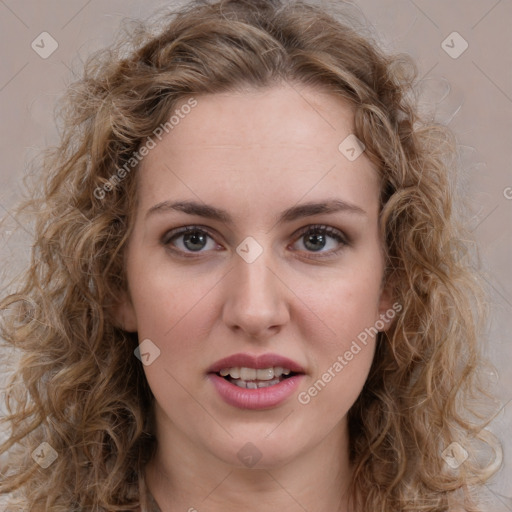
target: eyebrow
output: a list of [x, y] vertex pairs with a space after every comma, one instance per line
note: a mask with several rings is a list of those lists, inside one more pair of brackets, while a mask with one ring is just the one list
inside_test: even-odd
[[[340, 212], [361, 215], [368, 215], [365, 211], [358, 206], [339, 199], [333, 199], [322, 202], [311, 202], [294, 206], [282, 212], [275, 224], [281, 224], [287, 222], [292, 222], [299, 219], [321, 214], [328, 214]], [[155, 205], [148, 210], [146, 214], [146, 218], [152, 215], [166, 213], [170, 211], [177, 211], [218, 221], [232, 226], [234, 222], [230, 214], [225, 210], [206, 204], [193, 201], [180, 201], [176, 202], [164, 201]]]

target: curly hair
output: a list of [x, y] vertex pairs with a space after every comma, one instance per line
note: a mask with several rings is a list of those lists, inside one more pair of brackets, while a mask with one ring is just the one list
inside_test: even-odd
[[[42, 181], [17, 213], [33, 220], [35, 233], [30, 264], [15, 282], [15, 290], [1, 300], [3, 346], [20, 354], [5, 392], [5, 414], [0, 423], [9, 430], [0, 452], [7, 456], [0, 484], [0, 495], [11, 495], [10, 511], [106, 511], [147, 510], [144, 467], [154, 453], [153, 397], [138, 359], [124, 355], [137, 347], [137, 336], [117, 326], [112, 310], [127, 285], [124, 255], [137, 199], [135, 154], [154, 137], [181, 103], [201, 95], [266, 87], [283, 82], [320, 87], [355, 107], [354, 133], [365, 144], [366, 154], [381, 174], [381, 228], [386, 256], [386, 280], [403, 309], [387, 332], [378, 334], [376, 354], [365, 387], [349, 412], [350, 457], [354, 470], [351, 490], [358, 510], [424, 512], [455, 510], [456, 502], [469, 511], [482, 511], [474, 492], [500, 468], [500, 446], [485, 429], [491, 418], [476, 407], [486, 395], [481, 344], [485, 295], [467, 252], [467, 234], [454, 206], [455, 139], [447, 128], [419, 117], [415, 89], [418, 73], [409, 56], [386, 54], [370, 36], [361, 34], [333, 6], [332, 11], [302, 1], [268, 0], [195, 0], [176, 12], [165, 11], [150, 23], [134, 22], [110, 47], [95, 53], [86, 61], [82, 77], [70, 86], [57, 111], [62, 135], [58, 146], [45, 151], [38, 174]], [[44, 441], [59, 455], [47, 470], [34, 463], [34, 450]], [[466, 451], [468, 458], [459, 468], [450, 468], [441, 455], [452, 443]], [[482, 449], [496, 452], [493, 462], [482, 462]]]

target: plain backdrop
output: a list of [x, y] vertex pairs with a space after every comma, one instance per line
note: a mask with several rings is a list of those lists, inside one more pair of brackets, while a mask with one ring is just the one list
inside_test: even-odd
[[[415, 58], [423, 81], [421, 87], [425, 100], [436, 105], [439, 120], [449, 123], [459, 142], [466, 184], [463, 190], [472, 205], [471, 229], [480, 244], [482, 260], [492, 299], [488, 355], [497, 367], [496, 391], [504, 407], [490, 428], [503, 440], [505, 452], [505, 470], [488, 486], [493, 512], [512, 512], [512, 372], [509, 366], [512, 360], [511, 330], [512, 326], [512, 175], [511, 171], [512, 153], [512, 2], [507, 0], [360, 0], [352, 2], [365, 16], [384, 48], [396, 52], [407, 52]], [[1, 55], [0, 78], [0, 144], [1, 154], [0, 179], [0, 216], [9, 212], [19, 196], [21, 181], [31, 160], [41, 148], [58, 141], [53, 116], [54, 102], [63, 92], [90, 53], [111, 43], [124, 18], [144, 18], [156, 9], [173, 3], [156, 0], [0, 0], [0, 41]], [[0, 247], [4, 272], [14, 272], [26, 259], [29, 249], [28, 226], [20, 226], [16, 233], [6, 223], [0, 231]]]

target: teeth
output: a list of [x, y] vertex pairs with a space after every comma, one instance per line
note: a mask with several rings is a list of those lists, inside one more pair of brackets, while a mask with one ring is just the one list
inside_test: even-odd
[[242, 380], [234, 380], [232, 383], [239, 387], [244, 388], [251, 389], [255, 389], [267, 387], [279, 384], [280, 381], [278, 377], [276, 379], [268, 381], [262, 382], [246, 382]]
[[275, 378], [278, 378], [282, 375], [288, 375], [292, 372], [290, 369], [279, 367], [273, 367], [262, 369], [258, 369], [243, 367], [235, 367], [231, 368], [224, 368], [219, 372], [222, 377], [225, 377], [229, 375], [234, 379], [240, 379], [243, 381], [251, 381], [255, 380], [264, 381], [270, 381]]
[[273, 368], [268, 368], [266, 369], [258, 369], [256, 372], [256, 378], [257, 380], [266, 381], [272, 380], [275, 376]]
[[246, 381], [251, 380], [255, 380], [257, 375], [257, 370], [253, 368], [249, 368], [243, 367], [241, 368], [240, 369], [240, 376], [239, 378]]

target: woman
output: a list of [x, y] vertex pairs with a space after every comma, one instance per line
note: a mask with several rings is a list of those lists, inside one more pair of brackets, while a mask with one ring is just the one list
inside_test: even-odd
[[3, 336], [9, 346], [21, 349], [20, 362], [7, 393], [9, 437], [0, 450], [10, 455], [0, 491], [14, 495], [10, 510], [163, 510], [413, 511], [482, 510], [473, 491], [493, 476], [500, 462], [480, 463], [477, 450], [495, 443], [484, 428], [490, 420], [471, 407], [479, 392], [479, 286], [461, 255], [463, 231], [452, 214], [452, 188], [449, 157], [454, 145], [448, 130], [419, 120], [413, 100], [414, 66], [405, 56], [386, 56], [371, 42], [321, 9], [302, 2], [229, 0], [191, 3], [178, 14], [163, 16], [159, 33], [134, 31], [129, 52], [124, 40], [89, 60], [84, 77], [70, 88], [62, 115], [64, 129], [61, 145], [45, 159], [44, 192], [25, 207], [38, 213], [32, 261], [16, 293], [3, 300]]

